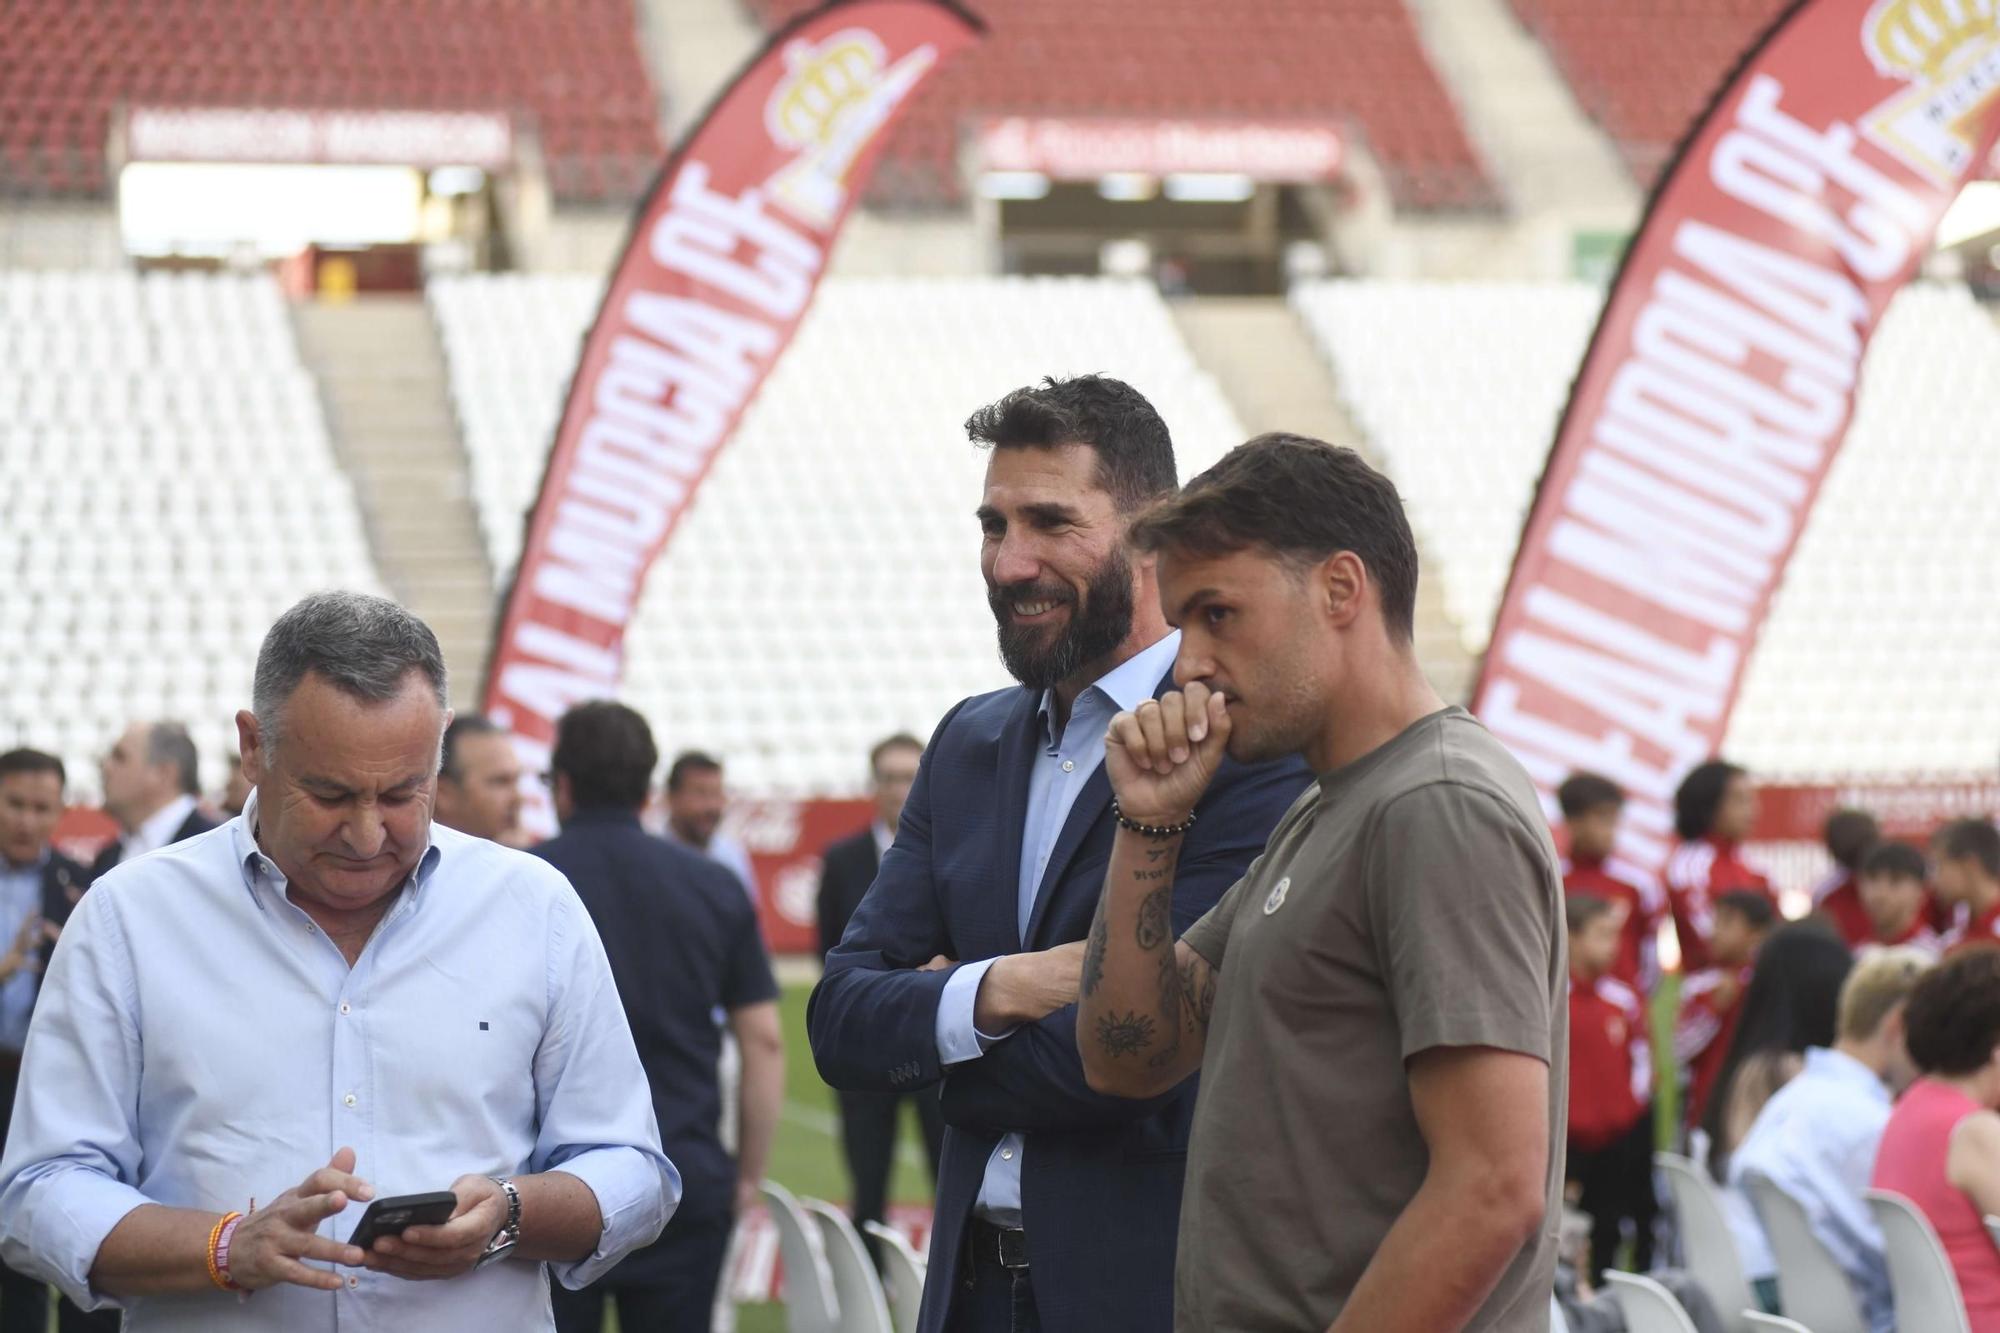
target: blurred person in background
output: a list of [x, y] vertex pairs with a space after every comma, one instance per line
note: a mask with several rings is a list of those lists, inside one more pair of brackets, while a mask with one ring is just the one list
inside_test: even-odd
[[[599, 1281], [576, 1291], [552, 1291], [558, 1333], [599, 1333], [607, 1299], [615, 1299], [621, 1328], [653, 1333], [707, 1333], [735, 1218], [757, 1204], [783, 1099], [784, 1059], [775, 983], [753, 908], [732, 876], [711, 860], [647, 833], [639, 822], [659, 755], [644, 717], [618, 702], [578, 704], [560, 719], [550, 763], [554, 803], [562, 832], [532, 851], [565, 873], [598, 928], [646, 1074], [664, 1149], [682, 1175], [682, 1203], [658, 1241], [629, 1255]], [[717, 1134], [720, 1115], [718, 1007], [741, 1050], [742, 1080], [734, 1162]]]
[[[1801, 1070], [1807, 1049], [1832, 1046], [1836, 1038], [1840, 991], [1853, 965], [1852, 956], [1836, 934], [1822, 922], [1809, 920], [1776, 928], [1757, 950], [1754, 973], [1745, 989], [1732, 1040], [1701, 1113], [1700, 1129], [1693, 1139], [1693, 1155], [1704, 1160], [1714, 1181], [1730, 1180], [1730, 1158], [1767, 1102]], [[1722, 1200], [1747, 1276], [1768, 1312], [1777, 1308], [1776, 1262], [1749, 1200], [1740, 1190], [1722, 1184]]]
[[1676, 1064], [1687, 1073], [1688, 1084], [1683, 1109], [1686, 1124], [1698, 1124], [1733, 1040], [1744, 992], [1753, 977], [1757, 952], [1774, 925], [1775, 915], [1764, 896], [1741, 891], [1724, 894], [1713, 907], [1714, 925], [1710, 966], [1683, 973], [1674, 1041]]
[[218, 807], [225, 817], [231, 818], [241, 813], [247, 801], [251, 788], [249, 781], [243, 770], [240, 755], [231, 752], [227, 760], [227, 775], [224, 788], [218, 802]]
[[747, 849], [735, 839], [719, 831], [727, 806], [724, 766], [721, 761], [702, 751], [689, 750], [674, 757], [665, 782], [666, 838], [716, 861], [728, 869], [754, 901], [757, 896], [757, 882]]
[[1931, 923], [1932, 898], [1926, 880], [1928, 869], [1923, 853], [1903, 842], [1881, 842], [1868, 853], [1860, 865], [1859, 892], [1870, 927], [1870, 935], [1856, 948], [1858, 954], [1893, 946], [1908, 946], [1934, 959], [1942, 953], [1943, 943]]
[[1933, 843], [1938, 900], [1957, 911], [1964, 921], [1951, 942], [1949, 952], [2000, 941], [2000, 830], [1987, 820], [1970, 818], [1952, 821], [1938, 832]]
[[1609, 974], [1644, 996], [1658, 983], [1657, 940], [1666, 912], [1665, 898], [1657, 880], [1646, 871], [1616, 856], [1614, 849], [1625, 800], [1625, 791], [1609, 780], [1593, 773], [1577, 772], [1566, 779], [1557, 792], [1570, 848], [1562, 864], [1565, 895], [1584, 894], [1623, 906], [1618, 951]]
[[[305, 598], [273, 623], [257, 656], [252, 707], [236, 714], [240, 755], [255, 787], [244, 813], [223, 828], [119, 865], [83, 895], [47, 972], [29, 1035], [0, 1180], [0, 1257], [92, 1308], [122, 1306], [132, 1333], [229, 1329], [305, 1333], [368, 1326], [456, 1333], [549, 1329], [548, 1284], [584, 1285], [659, 1234], [680, 1195], [602, 945], [577, 893], [547, 862], [433, 824], [431, 813], [447, 707], [445, 663], [430, 628], [385, 598], [336, 591]], [[367, 1250], [345, 1244], [369, 1199], [447, 1189], [456, 1199], [451, 1219], [379, 1239]]]
[[1808, 1047], [1801, 1071], [1767, 1101], [1728, 1160], [1730, 1183], [1740, 1191], [1749, 1175], [1761, 1175], [1802, 1206], [1814, 1233], [1848, 1276], [1873, 1333], [1894, 1333], [1894, 1310], [1882, 1240], [1865, 1198], [1893, 1101], [1916, 1077], [1904, 1039], [1904, 1005], [1932, 964], [1933, 957], [1911, 949], [1884, 948], [1859, 961], [1843, 983], [1838, 1000], [1836, 1039], [1830, 1047]]
[[435, 817], [438, 822], [467, 834], [513, 846], [521, 846], [522, 769], [508, 734], [484, 715], [472, 714], [453, 718], [444, 735]]
[[1629, 1221], [1634, 1242], [1632, 1271], [1647, 1272], [1652, 1268], [1653, 1226], [1659, 1210], [1653, 1182], [1652, 1061], [1645, 1004], [1639, 993], [1613, 973], [1620, 951], [1626, 905], [1574, 892], [1565, 898], [1569, 957], [1570, 1058], [1567, 1181], [1578, 1187], [1577, 1206], [1592, 1218], [1589, 1271], [1594, 1282], [1614, 1263]]
[[[51, 837], [64, 808], [65, 768], [56, 756], [29, 749], [16, 749], [0, 755], [0, 1151], [4, 1151], [21, 1059], [42, 975], [63, 922], [88, 883], [88, 870], [54, 850]], [[48, 1285], [0, 1265], [0, 1333], [45, 1333], [48, 1311]]]
[[1669, 857], [1664, 879], [1685, 973], [1710, 967], [1711, 938], [1715, 930], [1714, 905], [1722, 894], [1740, 890], [1758, 893], [1769, 899], [1774, 915], [1781, 912], [1777, 897], [1767, 877], [1743, 863], [1740, 844], [1749, 836], [1757, 816], [1757, 795], [1745, 770], [1718, 758], [1704, 763], [1691, 770], [1675, 793], [1675, 825], [1681, 843]]
[[1870, 812], [1853, 808], [1840, 808], [1830, 814], [1823, 827], [1823, 843], [1835, 867], [1812, 891], [1813, 910], [1825, 916], [1851, 948], [1856, 948], [1876, 938], [1874, 927], [1863, 903], [1859, 881], [1863, 858], [1882, 840], [1879, 824]]
[[[823, 958], [835, 948], [894, 841], [904, 805], [920, 767], [924, 744], [913, 735], [899, 734], [880, 741], [870, 753], [870, 778], [874, 815], [869, 827], [826, 848], [818, 900], [818, 927]], [[944, 1122], [935, 1089], [910, 1092], [837, 1091], [843, 1152], [851, 1186], [852, 1214], [858, 1228], [866, 1221], [883, 1222], [902, 1106], [912, 1104], [917, 1112], [933, 1181], [943, 1146]], [[880, 1241], [864, 1232], [864, 1240], [880, 1261]]]
[[218, 826], [197, 807], [200, 790], [197, 750], [185, 727], [175, 722], [132, 723], [113, 745], [100, 764], [104, 809], [119, 825], [121, 836], [102, 850], [91, 868], [94, 879], [123, 861], [193, 837]]
[[1973, 1333], [2000, 1333], [2000, 1255], [1983, 1219], [2000, 1211], [2000, 1056], [2000, 950], [1977, 947], [1950, 958], [1923, 979], [1909, 1001], [1904, 1021], [1910, 1057], [1921, 1075], [1895, 1105], [1882, 1135], [1871, 1184], [1910, 1199], [1935, 1230], [1957, 1279]]

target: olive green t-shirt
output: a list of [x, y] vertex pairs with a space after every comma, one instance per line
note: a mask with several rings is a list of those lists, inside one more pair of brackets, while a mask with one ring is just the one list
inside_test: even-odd
[[1220, 972], [1189, 1150], [1176, 1271], [1176, 1328], [1182, 1333], [1264, 1333], [1326, 1329], [1426, 1175], [1427, 1153], [1410, 1101], [1406, 1062], [1429, 1048], [1483, 1046], [1528, 1054], [1548, 1064], [1549, 1159], [1545, 1226], [1519, 1253], [1467, 1329], [1511, 1333], [1547, 1330], [1560, 1208], [1567, 1088], [1566, 957], [1558, 860], [1535, 792], [1520, 764], [1468, 713], [1456, 706], [1418, 720], [1396, 738], [1310, 786], [1276, 827], [1261, 858], [1183, 938]]

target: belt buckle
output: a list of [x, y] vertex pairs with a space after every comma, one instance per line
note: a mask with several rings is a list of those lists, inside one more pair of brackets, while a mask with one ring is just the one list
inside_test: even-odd
[[1030, 1267], [1024, 1229], [1018, 1228], [995, 1229], [997, 1241], [997, 1258], [1001, 1267], [1011, 1270], [1024, 1270]]

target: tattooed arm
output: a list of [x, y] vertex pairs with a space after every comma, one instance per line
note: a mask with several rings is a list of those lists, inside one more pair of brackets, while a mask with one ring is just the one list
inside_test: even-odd
[[[1173, 888], [1183, 837], [1145, 835], [1120, 827], [1114, 842], [1104, 889], [1088, 941], [1080, 984], [1077, 1037], [1088, 1083], [1096, 1091], [1126, 1097], [1150, 1097], [1172, 1087], [1200, 1067], [1215, 995], [1216, 973], [1207, 961], [1173, 936]], [[1107, 736], [1106, 768], [1121, 811], [1130, 820], [1157, 828], [1182, 825], [1219, 768], [1230, 729], [1223, 698], [1196, 682], [1183, 693], [1169, 693], [1113, 720]]]

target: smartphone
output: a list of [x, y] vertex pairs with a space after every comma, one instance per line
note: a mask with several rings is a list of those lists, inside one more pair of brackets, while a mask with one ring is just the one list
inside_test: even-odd
[[368, 1250], [379, 1237], [399, 1235], [408, 1227], [420, 1225], [440, 1225], [448, 1221], [456, 1210], [457, 1198], [451, 1191], [436, 1192], [379, 1198], [370, 1204], [348, 1241], [352, 1245]]

